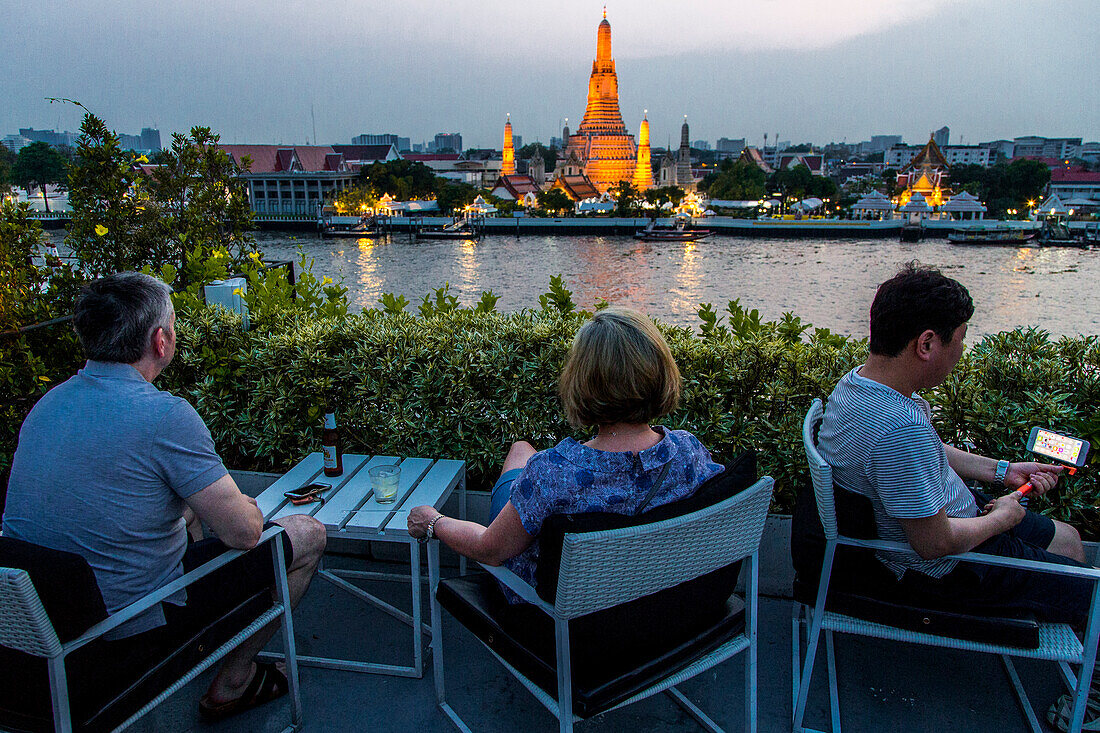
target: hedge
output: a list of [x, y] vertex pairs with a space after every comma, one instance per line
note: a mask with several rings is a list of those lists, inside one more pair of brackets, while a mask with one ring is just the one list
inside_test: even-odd
[[[464, 458], [470, 489], [490, 489], [510, 442], [524, 438], [545, 449], [566, 435], [584, 438], [565, 423], [555, 386], [570, 340], [585, 316], [550, 307], [506, 314], [458, 309], [418, 316], [378, 310], [329, 318], [293, 312], [275, 313], [244, 333], [239, 317], [217, 308], [195, 307], [180, 311], [177, 357], [157, 385], [191, 400], [207, 423], [229, 467], [281, 472], [318, 447], [324, 406], [334, 405], [343, 432], [345, 452]], [[789, 512], [796, 490], [809, 482], [800, 437], [801, 420], [811, 399], [826, 397], [840, 377], [866, 357], [866, 342], [808, 329], [791, 316], [778, 323], [760, 323], [731, 304], [729, 328], [705, 312], [703, 331], [661, 325], [685, 379], [682, 404], [664, 425], [692, 430], [721, 462], [752, 446], [760, 453], [760, 469], [778, 481], [773, 511]], [[948, 443], [968, 442], [985, 455], [1022, 459], [1029, 428], [1040, 424], [1096, 442], [1100, 439], [1100, 341], [1096, 336], [1056, 339], [1035, 328], [990, 335], [968, 349], [947, 382], [927, 395], [933, 406], [937, 428]], [[1088, 537], [1100, 537], [1096, 474], [1085, 471], [1065, 481], [1054, 495], [1033, 501], [1033, 507], [1076, 524]]]
[[[289, 317], [244, 334], [238, 318], [219, 310], [199, 310], [179, 326], [179, 354], [163, 385], [191, 400], [209, 424], [219, 448], [232, 466], [260, 470], [283, 470], [319, 446], [321, 417], [325, 404], [335, 405], [348, 452], [465, 458], [471, 489], [490, 489], [510, 441], [525, 439], [544, 449], [567, 435], [584, 438], [566, 424], [556, 393], [556, 381], [573, 334], [584, 316], [548, 309], [507, 314], [456, 311], [423, 317], [373, 311], [331, 319]], [[684, 376], [682, 406], [664, 424], [693, 431], [721, 462], [750, 446], [760, 451], [760, 468], [778, 481], [774, 511], [789, 512], [797, 488], [809, 482], [800, 436], [801, 421], [811, 399], [826, 397], [840, 377], [866, 357], [866, 342], [819, 332], [803, 337], [778, 323], [738, 332], [718, 326], [701, 337], [690, 329], [661, 326]], [[968, 350], [946, 383], [929, 394], [938, 430], [947, 442], [970, 443], [982, 454], [1021, 459], [1030, 427], [1041, 424], [1097, 442], [1100, 435], [1100, 338], [1091, 337], [1052, 339], [1040, 329], [1025, 329], [989, 336]], [[1048, 499], [1036, 500], [1032, 505], [1078, 525], [1090, 536], [1100, 536], [1096, 511], [1097, 477], [1082, 471]]]

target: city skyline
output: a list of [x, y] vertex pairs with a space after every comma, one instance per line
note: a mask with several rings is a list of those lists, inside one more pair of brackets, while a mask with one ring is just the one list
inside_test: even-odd
[[[498, 1], [467, 5], [336, 1], [314, 6], [238, 2], [231, 8], [210, 8], [186, 2], [170, 7], [151, 7], [127, 0], [100, 0], [65, 8], [64, 16], [44, 6], [11, 6], [0, 35], [17, 72], [0, 79], [0, 134], [27, 127], [77, 130], [81, 110], [44, 101], [51, 96], [77, 98], [118, 130], [159, 127], [165, 140], [195, 124], [209, 126], [227, 142], [337, 143], [363, 133], [392, 132], [419, 142], [444, 131], [462, 132], [465, 147], [500, 147], [506, 113], [527, 143], [559, 136], [566, 117], [575, 129], [584, 111], [584, 92], [602, 3], [567, 2], [550, 13], [540, 6], [520, 8]], [[1078, 0], [1047, 6], [974, 0], [866, 8], [854, 1], [779, 0], [766, 4], [699, 2], [680, 13], [670, 3], [609, 4], [624, 121], [634, 134], [648, 108], [654, 147], [676, 142], [685, 113], [692, 127], [692, 139], [744, 138], [759, 146], [765, 134], [794, 142], [858, 142], [876, 134], [901, 134], [910, 145], [923, 143], [931, 131], [948, 124], [953, 145], [1033, 134], [1100, 139], [1100, 92], [1092, 81], [1100, 70], [1094, 31], [1100, 24], [1100, 4]]]

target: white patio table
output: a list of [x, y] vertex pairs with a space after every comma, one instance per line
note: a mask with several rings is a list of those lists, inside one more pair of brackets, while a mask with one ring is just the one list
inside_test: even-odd
[[[412, 613], [408, 614], [348, 581], [347, 579], [394, 580], [395, 574], [324, 568], [324, 562], [316, 575], [412, 626], [413, 665], [405, 666], [324, 657], [298, 656], [299, 665], [419, 678], [423, 675], [423, 634], [430, 634], [430, 626], [422, 622], [420, 549], [418, 541], [407, 533], [407, 516], [412, 507], [429, 504], [440, 510], [457, 487], [459, 491], [459, 517], [466, 517], [465, 462], [460, 460], [345, 454], [343, 458], [343, 475], [331, 478], [323, 475], [322, 453], [311, 453], [257, 496], [257, 503], [267, 521], [294, 514], [310, 514], [325, 525], [328, 537], [367, 542], [387, 542], [407, 544], [409, 548]], [[400, 480], [396, 498], [392, 503], [379, 503], [371, 491], [368, 468], [386, 464], [401, 464]], [[283, 493], [316, 482], [332, 483], [333, 488], [324, 493], [325, 501], [294, 505]]]

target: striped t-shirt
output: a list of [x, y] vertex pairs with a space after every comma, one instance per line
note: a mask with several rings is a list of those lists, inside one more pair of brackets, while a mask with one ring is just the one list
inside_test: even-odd
[[[944, 508], [948, 517], [970, 518], [977, 515], [978, 508], [972, 494], [948, 463], [945, 447], [932, 425], [929, 403], [915, 394], [908, 397], [885, 385], [861, 376], [857, 367], [843, 377], [829, 398], [819, 436], [819, 451], [831, 467], [836, 485], [869, 497], [873, 504], [879, 539], [908, 543], [908, 539], [899, 520], [932, 517]], [[899, 577], [909, 567], [938, 579], [948, 573], [957, 563], [952, 560], [925, 560], [914, 552], [878, 552], [879, 559]]]

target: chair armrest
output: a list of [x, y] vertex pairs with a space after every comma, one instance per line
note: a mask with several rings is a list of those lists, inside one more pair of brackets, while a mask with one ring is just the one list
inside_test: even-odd
[[248, 550], [229, 550], [177, 579], [123, 608], [92, 627], [79, 637], [63, 645], [66, 654], [70, 653], [134, 618], [160, 603], [172, 595], [245, 554], [254, 551], [267, 544], [285, 530], [277, 526], [266, 530], [262, 534], [256, 546]]
[[[1100, 568], [1088, 568], [1031, 560], [1007, 557], [975, 552], [965, 553], [946, 555], [938, 559], [953, 560], [961, 560], [995, 566], [1011, 567], [1016, 569], [1076, 577], [1096, 582], [1100, 581]], [[859, 539], [841, 536], [837, 541], [841, 544], [880, 550], [913, 553], [913, 548], [906, 543]]]
[[490, 566], [479, 563], [482, 568], [511, 590], [521, 597], [525, 601], [537, 607], [548, 615], [555, 616], [555, 609], [538, 596], [534, 588], [513, 572], [501, 566]]

